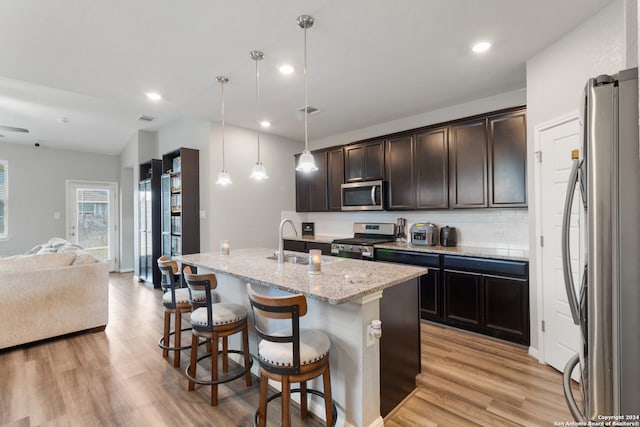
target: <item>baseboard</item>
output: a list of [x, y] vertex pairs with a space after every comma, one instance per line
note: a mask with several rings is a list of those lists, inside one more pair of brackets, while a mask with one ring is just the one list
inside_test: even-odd
[[528, 352], [529, 355], [533, 357], [541, 363], [545, 363], [539, 359], [539, 350], [533, 347], [529, 347]]
[[120, 273], [129, 273], [134, 271], [134, 269], [133, 268], [129, 268], [123, 269], [121, 268], [117, 271]]
[[[374, 420], [374, 422], [368, 427], [384, 427], [384, 421], [382, 417], [380, 415], [378, 418]], [[345, 425], [347, 425], [346, 423]]]

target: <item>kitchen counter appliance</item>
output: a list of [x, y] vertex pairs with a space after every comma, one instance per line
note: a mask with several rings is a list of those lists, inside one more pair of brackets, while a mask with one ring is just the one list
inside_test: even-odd
[[433, 246], [437, 245], [438, 241], [438, 229], [437, 225], [430, 223], [415, 223], [410, 227], [411, 244], [415, 245], [428, 246]]
[[[581, 349], [566, 365], [563, 378], [565, 396], [570, 410], [575, 420], [587, 424], [592, 421], [601, 422], [609, 416], [620, 416], [616, 420], [639, 420], [640, 408], [640, 344], [638, 332], [640, 328], [640, 264], [637, 259], [640, 252], [640, 222], [637, 217], [640, 210], [640, 160], [638, 130], [638, 69], [634, 68], [610, 76], [602, 75], [588, 80], [584, 95], [584, 138], [582, 148], [572, 153], [573, 164], [568, 182], [562, 229], [562, 254], [564, 283], [573, 322], [580, 327]], [[570, 241], [570, 224], [574, 193], [579, 182], [583, 201], [580, 205], [585, 222], [586, 243], [581, 290], [576, 294], [571, 266]], [[571, 373], [579, 363], [580, 368], [583, 408], [578, 407], [571, 390]]]
[[457, 231], [455, 227], [444, 226], [440, 230], [440, 245], [446, 247], [455, 247], [457, 244]]
[[374, 260], [374, 245], [394, 241], [396, 232], [394, 223], [353, 223], [354, 238], [350, 238], [333, 240], [331, 247], [331, 254], [335, 256], [358, 259], [369, 260]]

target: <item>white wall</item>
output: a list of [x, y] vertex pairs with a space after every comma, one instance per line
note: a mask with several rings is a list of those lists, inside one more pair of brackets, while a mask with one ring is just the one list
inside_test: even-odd
[[[543, 50], [527, 61], [527, 91], [528, 165], [534, 165], [535, 137], [534, 133], [536, 126], [579, 110], [581, 93], [588, 78], [603, 74], [611, 74], [625, 68], [626, 60], [624, 4], [622, 0], [617, 0], [550, 46]], [[531, 346], [537, 350], [539, 340], [538, 297], [537, 289], [539, 285], [536, 270], [538, 262], [535, 251], [539, 237], [536, 235], [534, 214], [537, 202], [534, 198], [535, 179], [535, 167], [529, 167], [528, 172], [529, 207], [531, 214], [529, 219], [530, 259]]]
[[[9, 240], [0, 241], [0, 257], [23, 253], [37, 244], [47, 241], [52, 237], [65, 237], [65, 195], [66, 179], [120, 182], [120, 169], [118, 156], [49, 149], [42, 147], [37, 148], [18, 144], [0, 143], [0, 158], [9, 162], [9, 194], [8, 217]], [[60, 212], [60, 219], [54, 219], [54, 212]]]
[[200, 209], [204, 210], [205, 218], [201, 220], [201, 252], [217, 250], [220, 239], [229, 240], [232, 248], [271, 246], [277, 243], [277, 231], [281, 210], [293, 210], [295, 201], [294, 174], [294, 154], [302, 150], [302, 143], [267, 134], [261, 134], [261, 159], [270, 177], [267, 181], [255, 182], [249, 178], [252, 166], [257, 160], [257, 139], [254, 131], [230, 126], [225, 126], [225, 151], [226, 167], [234, 183], [226, 188], [215, 185], [218, 172], [222, 169], [221, 150], [221, 126], [202, 120], [183, 120], [161, 128], [157, 132], [157, 146], [156, 157], [160, 159], [162, 154], [181, 147], [200, 149]]

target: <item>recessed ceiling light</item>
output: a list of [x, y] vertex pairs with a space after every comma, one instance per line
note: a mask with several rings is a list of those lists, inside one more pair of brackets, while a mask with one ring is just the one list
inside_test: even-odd
[[491, 43], [487, 41], [482, 41], [477, 43], [472, 46], [472, 51], [475, 53], [484, 53], [490, 49], [491, 45]]
[[271, 125], [270, 121], [266, 120], [264, 120], [260, 122], [261, 127], [265, 128], [269, 128]]
[[162, 99], [162, 95], [156, 92], [147, 92], [145, 94], [149, 100], [154, 101], [156, 102], [161, 100]]
[[288, 64], [284, 64], [279, 67], [279, 69], [280, 73], [286, 75], [292, 74], [294, 71], [294, 67]]

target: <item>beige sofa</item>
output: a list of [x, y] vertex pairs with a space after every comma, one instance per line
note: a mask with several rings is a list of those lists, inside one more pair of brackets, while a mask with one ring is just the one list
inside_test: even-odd
[[52, 245], [39, 245], [38, 253], [0, 258], [0, 349], [84, 330], [105, 327], [108, 321], [108, 283], [109, 279], [108, 264], [98, 261], [80, 248], [59, 239]]

